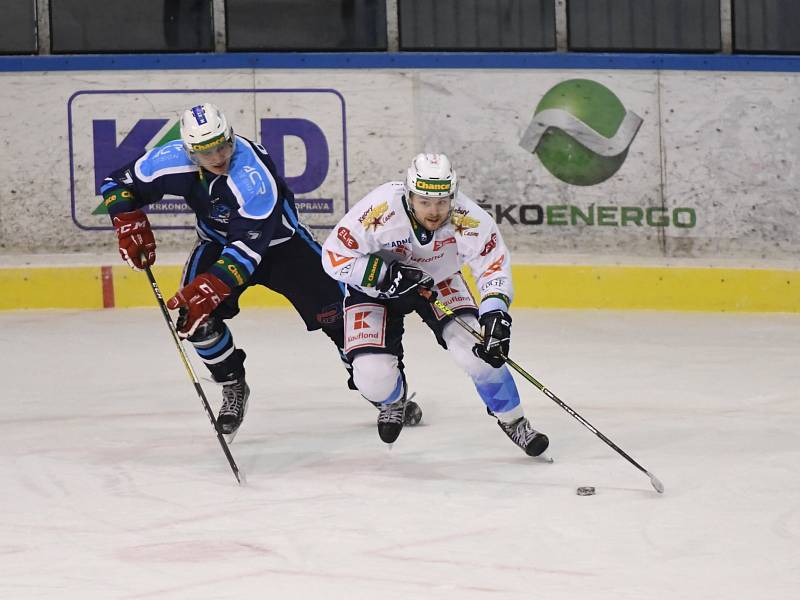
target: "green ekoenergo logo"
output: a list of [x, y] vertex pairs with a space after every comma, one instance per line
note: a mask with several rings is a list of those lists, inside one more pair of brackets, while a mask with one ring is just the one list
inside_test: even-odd
[[537, 106], [533, 117], [520, 142], [520, 146], [529, 152], [536, 153], [547, 170], [557, 178], [572, 185], [589, 186], [598, 184], [606, 180], [619, 170], [628, 154], [628, 150], [642, 123], [642, 119], [632, 111], [628, 111], [614, 93], [604, 86], [594, 81], [582, 79], [572, 79], [557, 84], [544, 95]]

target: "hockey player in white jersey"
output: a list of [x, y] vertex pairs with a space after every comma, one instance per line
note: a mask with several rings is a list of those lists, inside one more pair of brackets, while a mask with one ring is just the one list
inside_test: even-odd
[[[345, 301], [345, 351], [353, 366], [354, 381], [362, 394], [380, 408], [377, 424], [380, 438], [386, 443], [394, 443], [402, 430], [407, 404], [407, 388], [403, 367], [403, 316], [416, 311], [456, 362], [471, 377], [483, 402], [507, 436], [530, 456], [538, 456], [548, 448], [548, 437], [532, 428], [520, 404], [518, 390], [503, 358], [509, 354], [511, 318], [508, 312], [513, 295], [509, 252], [492, 217], [458, 189], [458, 177], [444, 154], [418, 154], [413, 160], [405, 181], [390, 181], [371, 191], [340, 220], [323, 245], [322, 261], [327, 274], [348, 285]], [[430, 302], [428, 289], [435, 291], [441, 302], [483, 334], [484, 343], [477, 345], [467, 332]], [[460, 271], [465, 263], [476, 277], [481, 302], [477, 306]]]

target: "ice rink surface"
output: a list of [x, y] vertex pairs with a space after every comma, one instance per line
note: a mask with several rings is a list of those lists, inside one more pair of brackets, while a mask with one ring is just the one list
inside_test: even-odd
[[[250, 485], [237, 486], [158, 310], [0, 312], [2, 399], [0, 406], [0, 589], [1, 599], [289, 599], [507, 599], [785, 599], [797, 596], [800, 569], [800, 316], [640, 312], [514, 311], [512, 357], [664, 483], [665, 494], [656, 494], [645, 476], [530, 384], [517, 378], [526, 412], [551, 439], [552, 466], [534, 462], [514, 446], [487, 415], [473, 387], [414, 316], [407, 319], [406, 360], [409, 382], [424, 410], [424, 426], [405, 429], [391, 451], [378, 440], [374, 408], [345, 387], [345, 374], [326, 337], [305, 332], [299, 317], [287, 310], [247, 309], [230, 324], [239, 345], [248, 352], [249, 412], [232, 450]], [[204, 380], [203, 385], [216, 410], [221, 389]], [[577, 486], [596, 486], [596, 496], [578, 497]]]

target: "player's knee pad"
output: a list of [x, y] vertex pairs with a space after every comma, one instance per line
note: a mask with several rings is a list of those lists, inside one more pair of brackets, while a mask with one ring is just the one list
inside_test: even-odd
[[404, 384], [397, 357], [391, 354], [373, 353], [357, 354], [352, 361], [354, 382], [361, 394], [370, 401], [377, 403], [392, 402], [402, 397], [404, 393]]
[[[472, 348], [476, 342], [475, 338], [455, 321], [452, 321], [443, 328], [442, 336], [447, 345], [448, 351], [460, 368], [466, 372], [474, 379], [482, 380], [490, 377], [493, 367], [473, 354]], [[480, 331], [480, 326], [475, 316], [469, 315], [462, 319], [476, 331]]]

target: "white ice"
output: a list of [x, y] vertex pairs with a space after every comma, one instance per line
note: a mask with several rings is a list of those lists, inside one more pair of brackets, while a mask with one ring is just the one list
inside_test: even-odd
[[[783, 599], [796, 597], [800, 577], [800, 316], [515, 310], [511, 357], [664, 483], [665, 494], [656, 494], [647, 477], [530, 384], [517, 378], [526, 412], [551, 439], [552, 465], [533, 462], [511, 443], [486, 413], [472, 386], [414, 317], [407, 320], [406, 361], [410, 384], [424, 409], [424, 426], [406, 429], [390, 451], [377, 439], [374, 408], [345, 387], [344, 371], [324, 335], [306, 332], [297, 316], [289, 310], [246, 310], [230, 324], [238, 342], [248, 353], [250, 410], [231, 451], [250, 483], [237, 486], [158, 310], [0, 312], [0, 486], [0, 598], [5, 599], [365, 599], [543, 599]], [[203, 385], [216, 411], [221, 390], [205, 380]], [[578, 497], [577, 486], [595, 485], [596, 496]]]

